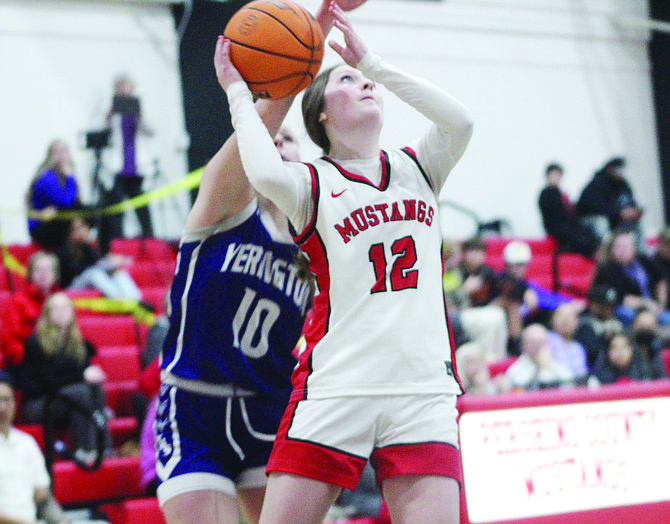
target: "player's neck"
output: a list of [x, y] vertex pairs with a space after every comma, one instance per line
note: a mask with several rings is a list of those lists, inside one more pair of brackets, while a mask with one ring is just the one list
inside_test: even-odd
[[329, 156], [334, 159], [341, 160], [358, 160], [363, 159], [378, 158], [380, 148], [378, 140], [358, 140], [350, 134], [345, 140], [331, 144]]

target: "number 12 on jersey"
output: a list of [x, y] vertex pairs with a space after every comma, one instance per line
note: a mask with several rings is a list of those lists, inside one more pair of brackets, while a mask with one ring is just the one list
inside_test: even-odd
[[414, 240], [410, 235], [393, 241], [390, 247], [390, 257], [393, 261], [389, 272], [386, 253], [386, 245], [382, 243], [372, 244], [369, 250], [369, 259], [373, 266], [375, 282], [371, 289], [371, 293], [387, 292], [390, 284], [390, 291], [399, 291], [410, 288], [416, 288], [418, 283], [418, 269], [412, 269], [417, 261], [416, 247]]

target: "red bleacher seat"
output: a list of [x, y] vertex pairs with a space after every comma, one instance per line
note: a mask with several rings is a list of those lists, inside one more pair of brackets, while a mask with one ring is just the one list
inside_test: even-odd
[[139, 391], [139, 379], [126, 380], [111, 382], [106, 382], [103, 386], [106, 396], [106, 403], [113, 411], [117, 417], [131, 416], [133, 412], [131, 399], [133, 394]]
[[139, 497], [144, 494], [140, 484], [139, 457], [116, 457], [105, 459], [100, 468], [94, 471], [87, 471], [80, 468], [72, 461], [60, 461], [53, 464], [53, 489], [56, 500], [63, 505], [67, 506], [86, 502], [86, 503], [131, 497]]
[[661, 355], [665, 368], [667, 376], [670, 377], [670, 348], [667, 348], [662, 351]]
[[127, 239], [117, 238], [112, 240], [110, 248], [112, 252], [126, 255], [132, 257], [135, 262], [142, 260], [154, 260], [152, 261], [162, 260], [167, 261], [176, 259], [176, 251], [174, 245], [163, 240], [151, 238], [143, 239]]
[[100, 506], [100, 510], [107, 515], [110, 524], [165, 524], [165, 519], [157, 501], [156, 497], [142, 497], [144, 498], [128, 499], [120, 502], [112, 503], [107, 503]]
[[129, 315], [108, 315], [99, 315], [83, 316], [77, 320], [83, 337], [90, 341], [95, 347], [112, 346], [121, 346], [138, 345], [139, 341], [139, 336], [134, 319]]
[[128, 271], [131, 276], [139, 288], [155, 287], [158, 286], [167, 287], [172, 281], [175, 268], [175, 262], [171, 260], [151, 260], [149, 261], [138, 261], [128, 267]]
[[107, 376], [107, 381], [112, 382], [139, 378], [140, 372], [139, 352], [136, 345], [114, 347], [110, 346], [99, 347], [93, 362], [101, 366]]

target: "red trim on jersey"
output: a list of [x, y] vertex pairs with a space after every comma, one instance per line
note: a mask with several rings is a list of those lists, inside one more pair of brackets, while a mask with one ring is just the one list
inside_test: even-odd
[[302, 231], [292, 235], [295, 242], [299, 245], [315, 230], [316, 224], [320, 191], [320, 187], [317, 170], [312, 164], [304, 163], [309, 169], [311, 177], [311, 196], [313, 204], [313, 212], [308, 223]]
[[310, 323], [304, 331], [306, 346], [305, 351], [300, 355], [298, 365], [294, 371], [292, 377], [293, 391], [290, 399], [299, 400], [307, 397], [307, 380], [312, 371], [311, 360], [313, 348], [323, 337], [328, 329], [330, 310], [330, 273], [326, 250], [321, 238], [315, 230], [307, 237], [302, 239], [301, 249], [308, 254], [310, 260], [309, 268], [316, 277], [319, 292], [313, 300], [312, 309], [312, 318]]
[[288, 406], [282, 418], [269, 461], [266, 470], [267, 474], [274, 471], [293, 474], [340, 486], [349, 490], [354, 490], [367, 461], [363, 458], [310, 442], [289, 439], [287, 435], [297, 408], [297, 402], [291, 401]]
[[416, 152], [412, 148], [408, 147], [405, 147], [400, 150], [408, 155], [415, 163], [420, 171], [424, 179], [427, 183], [431, 191], [435, 192], [430, 179], [423, 169], [418, 160], [416, 156]]
[[380, 486], [385, 479], [396, 476], [412, 474], [445, 476], [457, 480], [462, 487], [461, 455], [459, 450], [450, 444], [435, 442], [396, 445], [374, 450], [371, 459], [371, 463], [375, 470], [377, 482]]
[[331, 158], [326, 156], [321, 158], [333, 165], [345, 178], [354, 182], [362, 183], [369, 186], [377, 189], [383, 191], [387, 189], [390, 181], [390, 163], [388, 155], [385, 151], [381, 150], [380, 152], [381, 170], [382, 171], [381, 178], [379, 185], [374, 185], [371, 181], [364, 177], [346, 170]]

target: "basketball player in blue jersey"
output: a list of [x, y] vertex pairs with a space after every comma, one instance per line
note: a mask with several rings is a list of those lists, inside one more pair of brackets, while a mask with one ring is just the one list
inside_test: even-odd
[[[279, 424], [291, 391], [290, 376], [297, 362], [292, 352], [299, 338], [312, 295], [307, 266], [299, 267], [298, 251], [289, 234], [287, 218], [274, 206], [257, 198], [243, 171], [234, 134], [206, 165], [198, 196], [184, 226], [170, 298], [170, 327], [162, 352], [160, 389], [156, 423], [158, 498], [168, 524], [237, 524], [239, 509], [249, 524], [258, 522], [267, 478], [264, 472]], [[267, 128], [277, 133], [293, 99], [276, 101], [260, 100], [256, 107]], [[298, 148], [285, 129], [276, 134], [276, 150], [287, 160], [298, 161]], [[330, 29], [333, 17], [325, 0], [316, 17], [325, 35]], [[353, 9], [365, 0], [340, 0], [345, 9]]]
[[[308, 255], [319, 289], [313, 305], [313, 318], [306, 332], [306, 345], [293, 376], [293, 393], [279, 429], [268, 467], [269, 479], [260, 524], [319, 524], [342, 488], [354, 488], [367, 460], [371, 461], [394, 524], [456, 524], [459, 520], [460, 455], [458, 449], [456, 397], [461, 391], [453, 361], [454, 347], [442, 294], [441, 235], [438, 196], [448, 175], [467, 147], [473, 130], [470, 114], [462, 104], [434, 85], [392, 67], [370, 53], [341, 10], [334, 2], [330, 7], [335, 27], [342, 31], [346, 47], [329, 42], [346, 63], [321, 73], [303, 94], [303, 117], [310, 136], [327, 155], [309, 164], [282, 161], [254, 108], [250, 91], [229, 59], [229, 44], [225, 39], [217, 49], [220, 85], [226, 90], [244, 169], [257, 191], [271, 199], [289, 218], [296, 242]], [[381, 151], [379, 141], [383, 120], [382, 98], [374, 83], [380, 83], [432, 122], [427, 131], [401, 150]]]

